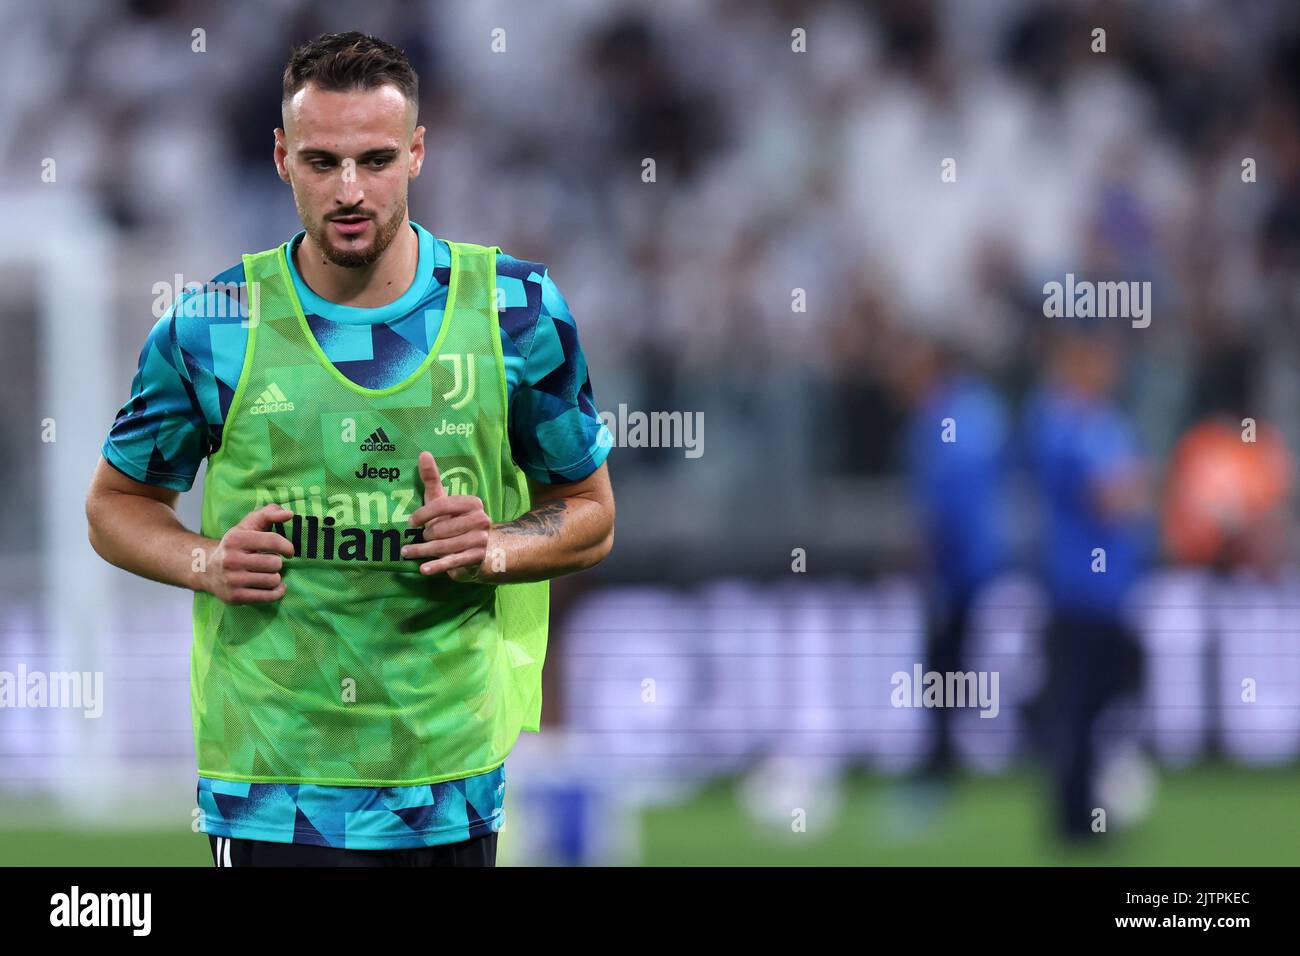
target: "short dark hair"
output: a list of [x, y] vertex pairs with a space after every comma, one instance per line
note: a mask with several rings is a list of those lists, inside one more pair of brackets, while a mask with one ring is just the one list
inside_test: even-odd
[[378, 38], [354, 31], [321, 35], [294, 48], [283, 74], [283, 103], [287, 101], [310, 81], [325, 90], [338, 92], [359, 89], [372, 89], [388, 83], [397, 86], [408, 100], [418, 108], [418, 76], [404, 52]]

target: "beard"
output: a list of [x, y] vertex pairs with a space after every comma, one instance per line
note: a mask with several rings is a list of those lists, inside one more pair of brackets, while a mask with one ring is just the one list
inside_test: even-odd
[[376, 224], [375, 235], [369, 245], [361, 248], [343, 248], [333, 243], [328, 226], [328, 220], [315, 220], [303, 215], [300, 208], [300, 217], [306, 228], [316, 246], [330, 263], [345, 268], [357, 268], [370, 265], [379, 259], [394, 239], [406, 216], [407, 205], [404, 199], [393, 215], [385, 222]]

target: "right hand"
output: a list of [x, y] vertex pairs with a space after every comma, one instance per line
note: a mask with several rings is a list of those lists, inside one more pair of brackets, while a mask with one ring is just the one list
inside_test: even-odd
[[284, 557], [294, 557], [294, 548], [287, 538], [270, 530], [272, 524], [287, 521], [294, 513], [278, 504], [270, 504], [247, 515], [225, 533], [216, 547], [209, 552], [206, 569], [202, 576], [204, 589], [226, 604], [268, 603], [278, 600], [285, 594], [285, 584], [280, 573]]

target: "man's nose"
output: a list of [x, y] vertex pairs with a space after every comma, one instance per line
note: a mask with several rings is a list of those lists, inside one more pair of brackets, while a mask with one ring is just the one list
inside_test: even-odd
[[364, 197], [357, 173], [355, 161], [351, 159], [347, 159], [341, 164], [339, 182], [337, 192], [337, 200], [340, 205], [348, 207], [358, 205]]

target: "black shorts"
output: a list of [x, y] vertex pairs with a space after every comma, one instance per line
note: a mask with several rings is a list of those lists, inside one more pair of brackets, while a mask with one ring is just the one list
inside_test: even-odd
[[377, 850], [348, 849], [307, 844], [292, 844], [208, 836], [214, 863], [217, 867], [238, 866], [340, 867], [399, 867], [462, 866], [495, 867], [498, 834], [494, 831], [466, 841], [411, 849]]

